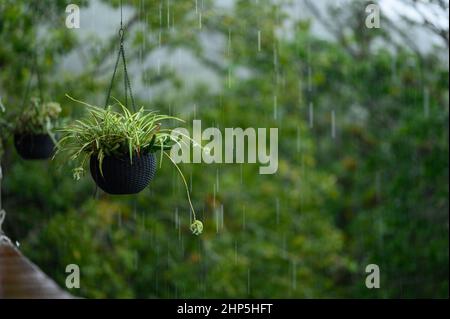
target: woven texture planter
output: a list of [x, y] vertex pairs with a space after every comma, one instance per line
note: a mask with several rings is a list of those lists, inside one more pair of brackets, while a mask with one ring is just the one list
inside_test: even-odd
[[119, 158], [110, 156], [106, 156], [103, 161], [102, 166], [103, 175], [101, 174], [98, 160], [96, 156], [91, 156], [90, 161], [90, 169], [92, 177], [98, 186], [107, 193], [112, 194], [134, 194], [138, 193], [144, 189], [154, 177], [156, 172], [156, 161], [155, 156], [151, 153], [146, 154], [142, 154], [139, 156], [134, 156], [131, 163], [129, 157]]
[[14, 144], [19, 155], [24, 159], [37, 160], [50, 158], [53, 154], [54, 150], [54, 144], [52, 138], [47, 134], [25, 135], [23, 134], [14, 134]]

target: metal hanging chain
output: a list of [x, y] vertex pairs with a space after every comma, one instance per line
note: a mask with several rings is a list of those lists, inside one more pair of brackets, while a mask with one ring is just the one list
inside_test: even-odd
[[125, 106], [128, 107], [128, 93], [129, 93], [133, 110], [135, 113], [136, 111], [135, 100], [132, 92], [131, 83], [129, 78], [124, 47], [124, 33], [123, 22], [122, 5], [122, 1], [120, 1], [120, 8], [121, 16], [119, 33], [120, 45], [119, 50], [115, 64], [113, 73], [107, 95], [104, 108], [106, 109], [109, 101], [112, 89], [120, 58], [122, 58], [123, 67], [124, 71], [124, 80], [125, 102]]
[[34, 54], [34, 67], [36, 71], [38, 86], [39, 93], [40, 97], [40, 103], [43, 103], [44, 101], [44, 97], [43, 92], [41, 75], [37, 59], [37, 54]]
[[115, 77], [118, 65], [121, 54], [121, 50], [119, 50], [116, 61], [112, 77], [110, 83], [110, 84], [106, 98], [105, 104], [104, 108], [106, 109], [107, 106], [109, 101]]
[[25, 108], [31, 88], [32, 78], [33, 80], [33, 75], [36, 73], [40, 100], [42, 104], [44, 102], [42, 84], [41, 79], [42, 81], [41, 76], [38, 66], [37, 60], [37, 56], [34, 52], [32, 58], [33, 64], [32, 62], [31, 70], [27, 84], [25, 89], [25, 93], [22, 102], [22, 108]]
[[[43, 102], [43, 98], [42, 87], [40, 81], [40, 76], [37, 65], [37, 53], [36, 55], [37, 47], [36, 42], [33, 42], [31, 46], [32, 48], [31, 55], [30, 57], [32, 62], [31, 66], [31, 70], [25, 91], [25, 94], [22, 103], [22, 109], [24, 109], [26, 105], [31, 87], [31, 83], [35, 72], [37, 73], [37, 77], [39, 93], [41, 99], [41, 103]], [[35, 20], [34, 16], [32, 16], [31, 19], [31, 23], [34, 25], [36, 21]]]
[[125, 87], [125, 104], [127, 107], [127, 87], [128, 85], [128, 89], [132, 106], [134, 112], [136, 112], [136, 107], [134, 97], [133, 95], [130, 81], [127, 68], [125, 53], [123, 45], [123, 43], [122, 42], [121, 47], [122, 57], [124, 69]]
[[124, 102], [126, 107], [128, 107], [127, 94], [127, 79], [128, 75], [124, 55], [123, 43], [124, 41], [123, 36], [124, 38], [123, 21], [123, 9], [122, 0], [120, 0], [120, 28], [119, 32], [120, 38], [120, 51], [122, 56], [124, 71], [124, 86], [125, 98]]
[[34, 66], [33, 64], [31, 71], [26, 87], [25, 92], [22, 103], [22, 109], [24, 109], [26, 105], [28, 98], [29, 93], [31, 86], [32, 79], [34, 72]]

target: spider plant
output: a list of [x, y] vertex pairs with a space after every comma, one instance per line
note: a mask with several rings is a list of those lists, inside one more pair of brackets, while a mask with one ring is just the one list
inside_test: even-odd
[[15, 134], [31, 135], [46, 134], [50, 135], [54, 142], [56, 143], [53, 132], [59, 115], [61, 111], [61, 108], [59, 104], [55, 102], [43, 102], [38, 98], [32, 98], [29, 105], [21, 112], [16, 121], [14, 130]]
[[13, 123], [12, 128], [14, 136], [14, 144], [19, 155], [26, 160], [38, 160], [47, 159], [52, 156], [56, 142], [56, 138], [54, 133], [54, 129], [58, 122], [58, 118], [61, 111], [60, 104], [53, 102], [43, 102], [38, 98], [32, 98], [29, 104], [23, 108]]
[[[69, 159], [78, 163], [73, 171], [75, 179], [79, 179], [84, 174], [86, 166], [92, 156], [98, 160], [101, 174], [103, 174], [102, 168], [103, 160], [108, 156], [123, 158], [127, 156], [132, 164], [134, 156], [160, 151], [160, 166], [164, 156], [168, 158], [176, 168], [182, 178], [193, 217], [193, 222], [191, 226], [191, 231], [198, 236], [202, 232], [203, 224], [196, 217], [185, 178], [180, 169], [167, 152], [174, 144], [182, 142], [172, 136], [172, 129], [162, 128], [161, 122], [169, 120], [183, 121], [176, 117], [160, 114], [154, 111], [147, 111], [143, 107], [135, 112], [131, 112], [121, 103], [116, 98], [117, 105], [111, 105], [103, 108], [77, 100], [67, 95], [73, 101], [83, 104], [87, 110], [87, 116], [71, 124], [60, 129], [62, 136], [57, 145], [56, 154], [64, 153], [68, 155]], [[119, 111], [114, 110], [115, 106], [119, 106]]]

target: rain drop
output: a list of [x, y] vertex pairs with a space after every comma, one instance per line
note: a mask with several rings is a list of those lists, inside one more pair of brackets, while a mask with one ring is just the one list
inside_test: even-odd
[[261, 49], [261, 30], [258, 30], [258, 50], [260, 53]]
[[424, 114], [425, 117], [429, 117], [429, 88], [427, 87], [425, 87], [423, 92], [424, 98], [423, 102]]
[[274, 95], [273, 100], [273, 116], [274, 120], [277, 120], [278, 108], [278, 104], [277, 95]]
[[334, 139], [336, 137], [336, 133], [335, 118], [335, 110], [332, 110], [331, 113], [331, 137]]

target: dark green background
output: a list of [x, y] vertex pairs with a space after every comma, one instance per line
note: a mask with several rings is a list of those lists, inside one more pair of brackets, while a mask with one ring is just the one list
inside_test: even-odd
[[[279, 127], [279, 169], [276, 175], [258, 175], [258, 164], [181, 165], [192, 187], [192, 198], [205, 227], [204, 234], [197, 238], [189, 232], [189, 209], [181, 181], [170, 163], [163, 163], [150, 187], [137, 196], [114, 197], [103, 194], [94, 199], [94, 185], [89, 176], [77, 183], [72, 179], [71, 168], [58, 161], [30, 162], [20, 160], [4, 125], [0, 132], [4, 150], [2, 165], [4, 173], [3, 198], [7, 215], [4, 228], [9, 237], [20, 242], [22, 252], [64, 287], [66, 264], [75, 263], [81, 267], [81, 288], [70, 293], [85, 297], [178, 297], [323, 298], [327, 297], [378, 298], [448, 297], [449, 254], [448, 229], [448, 65], [441, 57], [448, 54], [448, 42], [421, 54], [405, 43], [395, 44], [391, 36], [396, 26], [382, 21], [382, 29], [368, 29], [364, 27], [366, 1], [357, 1], [335, 12], [333, 23], [345, 26], [345, 36], [335, 41], [325, 41], [312, 32], [307, 20], [289, 24], [284, 31], [274, 32], [289, 20], [282, 8], [289, 0], [270, 5], [268, 1], [237, 1], [232, 10], [224, 10], [205, 0], [202, 9], [202, 30], [198, 28], [195, 1], [169, 2], [172, 26], [168, 28], [166, 18], [160, 26], [159, 5], [166, 15], [168, 1], [129, 1], [124, 2], [138, 9], [132, 18], [126, 36], [127, 51], [134, 77], [141, 77], [149, 88], [164, 83], [167, 87], [138, 104], [185, 118], [188, 128], [193, 118], [202, 119], [202, 127]], [[66, 93], [90, 103], [103, 103], [112, 71], [118, 38], [105, 39], [98, 47], [96, 40], [80, 42], [76, 31], [64, 27], [66, 1], [42, 1], [5, 0], [0, 3], [0, 93], [7, 112], [0, 119], [11, 122], [21, 105], [30, 71], [30, 54], [37, 52], [46, 98], [60, 102], [66, 118], [81, 116], [83, 109], [66, 98]], [[201, 61], [201, 67], [215, 72], [224, 83], [218, 93], [205, 85], [186, 87], [184, 81], [189, 75], [179, 75], [166, 65], [158, 76], [156, 63], [146, 70], [138, 61], [157, 49], [160, 32], [162, 45], [170, 51], [182, 46]], [[62, 58], [82, 48], [86, 63], [75, 74], [61, 67]], [[380, 265], [381, 289], [365, 288], [365, 266], [372, 263]], [[200, 44], [199, 36], [223, 36], [225, 46], [217, 46], [218, 54], [213, 55]], [[112, 95], [122, 98], [123, 89], [120, 75]], [[336, 115], [336, 137], [331, 137], [331, 113]], [[314, 126], [309, 125], [309, 103], [314, 104]], [[256, 50], [258, 29], [262, 35], [261, 51]], [[277, 118], [272, 117], [275, 95], [277, 102]], [[116, 7], [119, 1], [102, 1]], [[224, 223], [217, 228], [222, 210]], [[248, 71], [249, 76], [240, 76], [242, 68]], [[308, 87], [309, 69], [311, 73], [311, 91]]]

